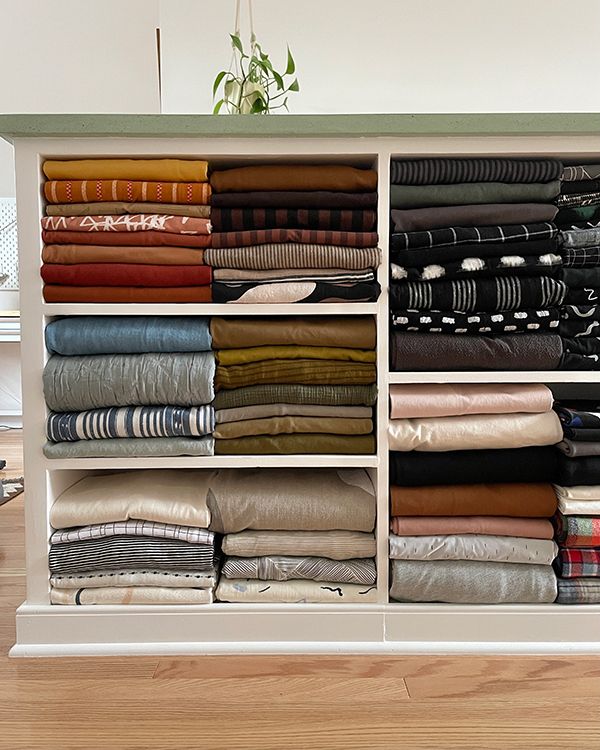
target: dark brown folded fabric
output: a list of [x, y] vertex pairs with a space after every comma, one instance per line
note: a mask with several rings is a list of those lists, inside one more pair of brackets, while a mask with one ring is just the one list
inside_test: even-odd
[[212, 208], [211, 221], [214, 232], [225, 232], [280, 228], [300, 228], [354, 232], [370, 232], [376, 227], [376, 212], [372, 210], [324, 209], [290, 208], [225, 208]]
[[493, 484], [451, 485], [412, 487], [391, 486], [391, 516], [496, 516], [549, 518], [555, 513], [557, 506], [557, 499], [551, 484], [541, 483], [501, 483]]
[[322, 360], [300, 359], [295, 360], [273, 359], [248, 364], [225, 366], [217, 366], [215, 381], [215, 389], [235, 389], [247, 386], [265, 384], [346, 385], [364, 385], [376, 382], [376, 368], [375, 364], [352, 362], [341, 362], [337, 360]]
[[378, 242], [378, 235], [374, 232], [346, 232], [340, 231], [282, 228], [284, 229], [266, 229], [235, 232], [216, 232], [212, 234], [211, 246], [215, 248], [229, 248], [253, 246], [268, 244], [289, 243], [342, 246], [347, 247], [376, 247]]
[[519, 203], [513, 204], [497, 203], [495, 204], [479, 204], [452, 206], [443, 206], [434, 208], [398, 209], [392, 209], [391, 214], [395, 232], [418, 231], [457, 226], [491, 226], [511, 224], [527, 224], [547, 222], [551, 222], [559, 211], [555, 205], [548, 203]]
[[493, 337], [449, 334], [392, 332], [390, 341], [391, 367], [392, 371], [433, 371], [446, 370], [451, 371], [474, 370], [553, 370], [559, 367], [563, 349], [560, 336], [553, 334], [531, 334], [523, 333]]
[[186, 265], [204, 265], [204, 250], [199, 248], [136, 246], [82, 245], [45, 245], [42, 252], [42, 259], [44, 263], [59, 264], [103, 263], [111, 264], [118, 263], [179, 266]]
[[279, 455], [302, 454], [373, 454], [375, 450], [375, 435], [333, 435], [317, 433], [305, 433], [270, 436], [266, 435], [229, 439], [215, 439], [215, 455], [259, 455], [272, 454]]
[[318, 165], [278, 164], [242, 167], [213, 172], [210, 178], [211, 187], [216, 192], [228, 192], [285, 190], [300, 191], [325, 190], [350, 192], [373, 191], [377, 186], [377, 173], [373, 170], [356, 168], [344, 165]]
[[88, 232], [66, 231], [52, 231], [42, 230], [42, 238], [45, 244], [90, 245], [129, 246], [169, 246], [202, 248], [209, 247], [211, 243], [211, 235], [193, 235], [177, 234], [152, 230], [137, 232]]
[[374, 318], [365, 316], [308, 316], [304, 317], [290, 316], [267, 318], [229, 318], [213, 317], [210, 322], [213, 349], [222, 349], [277, 345], [329, 346], [362, 349], [374, 349], [376, 342], [376, 328]]
[[68, 265], [58, 264], [44, 264], [41, 269], [41, 275], [46, 284], [59, 284], [75, 286], [99, 287], [103, 286], [122, 287], [178, 287], [203, 286], [211, 283], [211, 267], [202, 265], [180, 266], [146, 265], [121, 263], [107, 264], [85, 263]]
[[245, 208], [249, 207], [266, 208], [335, 209], [355, 209], [376, 208], [378, 197], [376, 192], [357, 193], [322, 191], [261, 191], [212, 194], [211, 199], [211, 207]]
[[128, 287], [107, 287], [103, 286], [85, 287], [45, 284], [43, 291], [44, 300], [49, 303], [184, 303], [204, 303], [212, 301], [211, 286], [205, 286], [160, 288]]

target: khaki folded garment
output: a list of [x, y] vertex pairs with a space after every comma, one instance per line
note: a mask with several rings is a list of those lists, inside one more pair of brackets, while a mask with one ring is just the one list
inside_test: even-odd
[[219, 391], [214, 397], [213, 404], [215, 409], [245, 408], [249, 406], [280, 403], [335, 406], [354, 405], [374, 406], [377, 396], [377, 387], [373, 385], [311, 385], [289, 384], [264, 384]]
[[300, 359], [296, 360], [275, 359], [265, 361], [225, 367], [221, 365], [216, 366], [215, 389], [231, 389], [264, 383], [275, 384], [368, 384], [376, 382], [376, 368], [374, 364], [350, 362], [345, 364], [335, 360], [320, 360]]
[[[324, 360], [344, 362], [376, 363], [376, 355], [375, 351], [337, 347], [292, 345], [271, 345], [234, 349], [216, 350], [216, 357], [219, 364], [225, 366], [241, 365], [271, 360], [296, 360], [300, 359], [313, 360]], [[346, 365], [339, 364], [340, 368]], [[253, 318], [252, 322], [256, 322]]]
[[135, 202], [113, 201], [64, 204], [47, 204], [45, 211], [47, 216], [70, 216], [121, 215], [143, 213], [162, 214], [182, 216], [192, 216], [202, 218], [210, 218], [211, 212], [211, 207], [207, 205], [185, 205]]
[[329, 406], [325, 405], [273, 403], [274, 404], [258, 404], [251, 406], [223, 409], [218, 410], [215, 414], [216, 423], [221, 424], [257, 420], [273, 417], [294, 416], [327, 418], [362, 419], [372, 419], [372, 408], [365, 406]]
[[247, 557], [255, 557], [267, 555], [295, 555], [316, 556], [336, 560], [374, 557], [376, 553], [376, 541], [373, 534], [346, 530], [316, 531], [306, 531], [247, 530], [240, 532], [226, 535], [222, 542], [223, 553], [230, 556]]
[[301, 454], [370, 455], [375, 453], [376, 442], [374, 435], [337, 435], [322, 433], [297, 433], [299, 434], [265, 435], [252, 436], [215, 441], [215, 455], [292, 455]]
[[325, 419], [320, 417], [285, 416], [230, 422], [217, 425], [212, 433], [214, 437], [220, 439], [234, 439], [248, 436], [311, 433], [319, 433], [341, 435], [365, 435], [373, 432], [373, 419], [336, 418], [332, 417]]

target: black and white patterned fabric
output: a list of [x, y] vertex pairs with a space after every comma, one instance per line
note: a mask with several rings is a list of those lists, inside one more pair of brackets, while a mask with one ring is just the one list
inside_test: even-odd
[[509, 311], [498, 313], [480, 312], [474, 313], [413, 310], [395, 311], [391, 316], [391, 325], [395, 330], [410, 332], [456, 334], [471, 334], [498, 335], [508, 333], [524, 333], [556, 331], [559, 326], [560, 313], [558, 308], [543, 310], [531, 310]]
[[594, 306], [585, 306], [565, 305], [561, 310], [561, 315], [560, 332], [563, 337], [585, 337], [589, 336], [600, 337], [600, 307]]
[[562, 163], [552, 158], [542, 160], [495, 158], [427, 158], [429, 159], [392, 160], [390, 166], [391, 184], [424, 185], [475, 182], [534, 183], [544, 183], [558, 179], [562, 172]]
[[592, 180], [600, 178], [600, 164], [588, 164], [584, 165], [580, 165], [564, 166], [561, 178], [562, 182], [569, 182], [581, 180]]
[[583, 194], [561, 195], [557, 197], [557, 204], [559, 208], [579, 207], [595, 205], [600, 203], [600, 192], [588, 192]]
[[176, 539], [190, 543], [203, 544], [214, 544], [214, 532], [201, 528], [134, 519], [134, 520], [111, 522], [58, 530], [54, 531], [50, 539], [50, 544], [59, 544], [120, 535], [135, 536], [147, 536], [161, 538]]
[[331, 581], [342, 583], [374, 584], [376, 580], [375, 560], [371, 559], [334, 560], [320, 557], [267, 556], [263, 557], [227, 557], [224, 562], [222, 570], [222, 575], [228, 578], [238, 579], [251, 579], [283, 581], [294, 580]]
[[573, 371], [600, 371], [600, 354], [582, 355], [575, 353], [565, 352], [562, 357], [559, 369]]
[[565, 297], [564, 301], [567, 305], [574, 306], [595, 306], [600, 305], [600, 287], [591, 287], [573, 288], [568, 288]]
[[558, 235], [558, 228], [554, 223], [548, 222], [533, 224], [522, 224], [498, 226], [474, 227], [454, 227], [414, 232], [398, 232], [391, 235], [390, 249], [393, 251], [415, 248], [438, 247], [465, 244], [518, 242], [533, 240], [551, 240]]
[[564, 265], [567, 267], [594, 267], [600, 265], [600, 246], [595, 246], [591, 247], [585, 247], [575, 248], [567, 247], [563, 249]]
[[509, 275], [523, 275], [527, 276], [552, 275], [562, 266], [562, 256], [554, 253], [546, 253], [542, 255], [515, 255], [509, 254], [493, 257], [479, 257], [474, 254], [459, 261], [440, 263], [432, 263], [422, 266], [413, 267], [392, 263], [390, 273], [393, 281], [409, 280], [414, 281], [429, 281], [439, 279], [456, 279], [474, 277], [494, 276], [502, 274]]
[[[600, 337], [586, 336], [588, 337], [575, 337], [573, 338], [563, 337], [563, 346], [565, 351], [568, 352], [587, 356], [600, 354]], [[598, 333], [600, 336], [600, 329]]]
[[230, 282], [221, 282], [213, 281], [212, 288], [212, 299], [214, 303], [267, 304], [284, 303], [371, 302], [376, 301], [382, 289], [377, 281], [353, 283], [330, 283], [322, 281], [289, 281], [282, 283], [263, 282], [251, 283], [234, 281]]

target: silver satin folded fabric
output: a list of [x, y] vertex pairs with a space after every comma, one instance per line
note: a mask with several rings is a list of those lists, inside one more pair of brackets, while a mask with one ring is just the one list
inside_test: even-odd
[[565, 438], [556, 446], [561, 452], [570, 457], [595, 456], [600, 454], [600, 442], [575, 441], [567, 438]]
[[329, 406], [306, 404], [294, 404], [276, 403], [274, 404], [261, 404], [244, 407], [216, 410], [215, 415], [216, 422], [220, 424], [225, 423], [281, 416], [305, 416], [341, 418], [363, 418], [370, 419], [373, 413], [371, 407], [353, 406]]
[[228, 578], [243, 578], [280, 581], [298, 580], [329, 581], [367, 585], [373, 585], [376, 580], [376, 568], [374, 559], [363, 560], [359, 559], [338, 561], [317, 557], [279, 556], [265, 556], [261, 557], [226, 557], [222, 570], [222, 575]]
[[53, 587], [60, 589], [100, 588], [113, 587], [153, 587], [194, 588], [211, 589], [216, 585], [217, 577], [216, 571], [209, 572], [185, 571], [176, 571], [119, 570], [117, 571], [97, 571], [76, 575], [54, 575], [50, 576], [50, 582]]
[[356, 558], [367, 558], [376, 556], [376, 542], [374, 534], [351, 531], [338, 530], [326, 531], [261, 531], [247, 530], [242, 532], [226, 535], [222, 542], [222, 550], [227, 555], [242, 557], [254, 557], [270, 555], [300, 555], [324, 557], [334, 560], [342, 560]]
[[54, 605], [164, 605], [170, 604], [177, 605], [187, 604], [192, 605], [213, 603], [212, 589], [153, 587], [133, 587], [111, 587], [71, 589], [51, 588], [50, 595], [50, 602]]
[[490, 535], [470, 534], [458, 535], [440, 536], [404, 536], [390, 535], [390, 558], [405, 560], [471, 560], [503, 563], [536, 564], [550, 565], [556, 556], [558, 548], [553, 540], [535, 539]]
[[214, 439], [211, 435], [200, 438], [123, 438], [57, 443], [47, 442], [44, 446], [43, 451], [45, 456], [50, 459], [104, 457], [114, 458], [127, 456], [144, 457], [193, 456], [214, 456]]
[[326, 603], [330, 604], [359, 603], [377, 603], [377, 586], [369, 586], [331, 582], [321, 582], [297, 580], [285, 581], [263, 581], [244, 579], [233, 579], [221, 578], [216, 593], [216, 598], [220, 601], [244, 603]]
[[497, 449], [552, 445], [561, 441], [563, 432], [559, 418], [554, 411], [535, 414], [524, 413], [485, 415], [466, 415], [447, 417], [423, 418], [391, 420], [389, 424], [389, 449], [395, 451], [443, 451]]
[[390, 596], [393, 600], [404, 602], [440, 602], [462, 604], [541, 603], [552, 603], [557, 597], [556, 577], [552, 565], [528, 565], [508, 563], [445, 560], [431, 561], [394, 560], [391, 565], [392, 577]]
[[558, 508], [561, 513], [565, 515], [584, 515], [593, 516], [600, 515], [600, 485], [586, 485], [565, 487], [554, 484], [554, 489], [556, 493], [558, 501]]

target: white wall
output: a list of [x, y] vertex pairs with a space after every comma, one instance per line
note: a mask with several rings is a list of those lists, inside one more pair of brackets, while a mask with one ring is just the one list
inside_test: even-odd
[[[296, 57], [301, 92], [290, 97], [290, 108], [293, 113], [415, 112], [600, 111], [600, 92], [595, 75], [600, 63], [600, 46], [590, 42], [600, 31], [600, 2], [596, 0], [361, 0], [253, 0], [257, 38], [283, 68], [286, 41]], [[216, 73], [229, 65], [228, 33], [232, 31], [234, 0], [160, 0], [160, 17], [163, 57], [163, 112], [209, 112], [212, 108], [211, 88]]]

